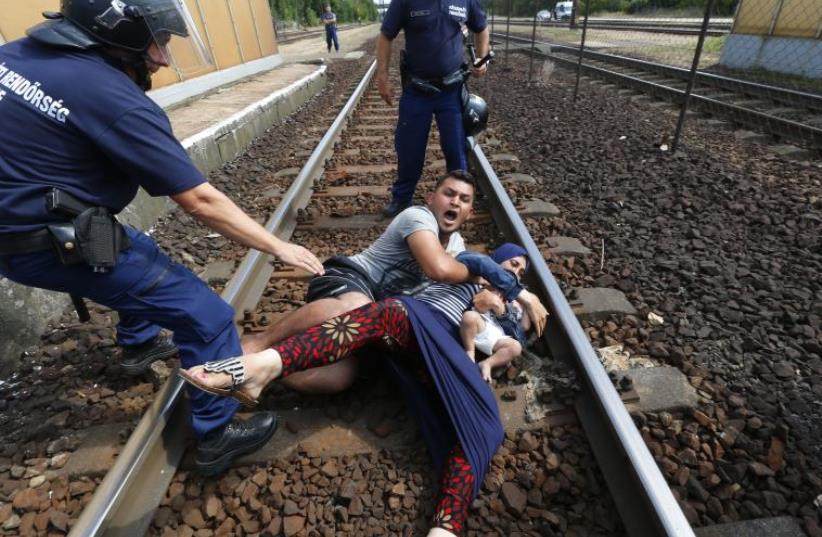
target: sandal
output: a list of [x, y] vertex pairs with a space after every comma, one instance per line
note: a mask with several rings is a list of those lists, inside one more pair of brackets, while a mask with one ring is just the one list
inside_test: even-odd
[[232, 379], [232, 385], [227, 388], [221, 388], [209, 386], [204, 384], [185, 370], [178, 370], [178, 376], [185, 381], [201, 390], [214, 395], [225, 397], [231, 397], [238, 401], [245, 406], [253, 408], [258, 404], [258, 400], [239, 390], [245, 380], [245, 367], [239, 357], [232, 357], [221, 360], [207, 362], [202, 364], [205, 371], [211, 373], [226, 373], [230, 375]]

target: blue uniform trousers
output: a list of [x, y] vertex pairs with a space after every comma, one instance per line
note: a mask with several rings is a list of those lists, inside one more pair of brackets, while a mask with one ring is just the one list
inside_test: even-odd
[[446, 160], [446, 168], [443, 172], [459, 169], [463, 170], [467, 168], [465, 149], [465, 137], [462, 120], [461, 86], [457, 85], [453, 88], [433, 95], [422, 93], [409, 85], [403, 92], [399, 104], [399, 115], [395, 138], [395, 146], [398, 162], [397, 178], [392, 187], [393, 199], [403, 203], [410, 203], [423, 169], [432, 116], [435, 116], [440, 136], [440, 144]]
[[[158, 331], [160, 326], [173, 331], [173, 340], [180, 350], [181, 367], [188, 368], [204, 362], [242, 354], [239, 336], [233, 322], [234, 310], [184, 266], [171, 261], [150, 237], [126, 225], [132, 246], [121, 252], [116, 267], [107, 273], [95, 273], [85, 264], [67, 266], [61, 265], [52, 251], [10, 256], [0, 256], [0, 274], [23, 285], [79, 295], [117, 311], [129, 326], [138, 332], [147, 330]], [[192, 411], [191, 424], [198, 437], [231, 421], [239, 405], [234, 399], [214, 396], [188, 386]]]
[[328, 51], [330, 52], [333, 40], [333, 44], [336, 51], [339, 51], [339, 45], [336, 26], [326, 26], [325, 30], [326, 34], [326, 39]]
[[123, 346], [138, 345], [149, 341], [153, 339], [159, 334], [161, 327], [156, 324], [137, 317], [131, 316], [124, 314], [120, 314], [120, 318], [116, 328], [117, 338], [117, 344]]

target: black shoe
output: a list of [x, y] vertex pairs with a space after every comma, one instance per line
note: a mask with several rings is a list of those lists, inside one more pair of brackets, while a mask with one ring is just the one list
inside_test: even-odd
[[391, 199], [393, 200], [383, 209], [382, 213], [384, 217], [388, 218], [392, 218], [410, 206], [410, 202], [401, 202], [395, 199]]
[[169, 336], [158, 336], [153, 339], [139, 345], [127, 346], [122, 346], [121, 362], [121, 366], [127, 375], [140, 375], [147, 372], [152, 362], [169, 358], [177, 354], [179, 350]]
[[236, 418], [222, 429], [210, 432], [198, 445], [195, 460], [195, 468], [202, 476], [213, 476], [221, 473], [228, 469], [236, 458], [255, 451], [262, 447], [274, 433], [278, 426], [278, 417], [272, 412], [257, 412], [248, 419], [243, 421]]

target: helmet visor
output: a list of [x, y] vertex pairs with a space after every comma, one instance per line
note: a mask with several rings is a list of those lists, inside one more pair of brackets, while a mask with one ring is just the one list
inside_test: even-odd
[[214, 64], [211, 54], [202, 39], [192, 16], [184, 0], [148, 0], [142, 8], [146, 23], [154, 41], [158, 47], [165, 63], [181, 75], [194, 75], [213, 70]]
[[184, 0], [111, 0], [109, 7], [102, 13], [96, 17], [96, 22], [111, 30], [124, 22], [144, 25], [150, 39], [147, 45], [148, 50], [155, 44], [157, 51], [147, 50], [147, 56], [155, 62], [167, 65], [182, 75], [190, 75], [212, 70], [214, 63], [208, 49], [204, 44], [193, 18]]

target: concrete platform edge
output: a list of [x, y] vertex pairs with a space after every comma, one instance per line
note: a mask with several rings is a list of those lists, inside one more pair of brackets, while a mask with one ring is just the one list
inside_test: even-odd
[[[327, 79], [325, 66], [320, 66], [317, 70], [290, 85], [275, 92], [215, 125], [181, 142], [199, 169], [206, 174], [243, 153], [256, 137], [260, 136], [268, 128], [295, 111], [324, 87]], [[20, 286], [4, 278], [0, 279], [0, 335], [0, 379], [9, 375], [18, 362], [21, 352], [27, 347], [37, 343], [50, 322], [58, 318], [70, 303], [67, 295]], [[141, 229], [148, 229], [164, 214], [170, 210], [172, 203], [166, 198], [152, 198], [141, 190], [136, 198], [120, 215], [121, 221]]]

